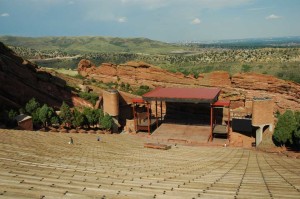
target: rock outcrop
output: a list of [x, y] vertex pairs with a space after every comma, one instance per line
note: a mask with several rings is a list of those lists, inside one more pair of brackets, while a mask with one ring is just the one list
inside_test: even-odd
[[276, 110], [282, 111], [287, 109], [296, 110], [300, 110], [300, 84], [292, 82], [279, 79], [273, 76], [253, 73], [239, 73], [232, 76], [232, 87], [238, 89], [245, 91], [247, 94], [247, 99], [251, 99], [254, 97], [259, 97], [268, 96], [274, 99], [276, 106]]
[[137, 87], [141, 85], [146, 85], [152, 87], [197, 87], [201, 86], [216, 87], [222, 88], [221, 98], [232, 100], [232, 108], [245, 107], [251, 108], [251, 104], [247, 103], [255, 97], [272, 97], [276, 104], [276, 109], [273, 111], [282, 111], [286, 109], [300, 110], [300, 85], [296, 83], [282, 80], [272, 76], [252, 73], [242, 73], [236, 74], [230, 77], [229, 73], [222, 71], [216, 71], [211, 73], [199, 74], [198, 79], [191, 75], [186, 76], [181, 73], [173, 73], [152, 65], [142, 62], [130, 62], [118, 65], [107, 63], [103, 63], [101, 66], [97, 67], [87, 60], [81, 60], [78, 65], [78, 72], [83, 76], [107, 83], [110, 82], [129, 83], [132, 87]]
[[70, 90], [66, 88], [66, 82], [60, 78], [52, 75], [49, 73], [41, 70], [37, 66], [26, 60], [18, 56], [11, 50], [2, 43], [0, 41], [0, 102], [1, 106], [19, 108], [29, 101], [33, 97], [37, 99], [41, 103], [45, 103], [51, 106], [56, 107], [60, 107], [63, 100], [72, 106], [85, 105], [89, 103], [77, 97]]

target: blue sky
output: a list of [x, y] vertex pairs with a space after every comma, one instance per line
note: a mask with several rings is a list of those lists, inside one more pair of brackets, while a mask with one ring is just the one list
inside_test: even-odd
[[156, 40], [169, 42], [188, 41], [205, 41], [227, 39], [234, 39], [268, 37], [293, 36], [300, 36], [300, 0], [0, 0], [0, 35], [6, 35], [29, 36], [35, 37], [40, 36], [81, 36], [85, 35], [94, 36], [135, 37], [144, 37]]

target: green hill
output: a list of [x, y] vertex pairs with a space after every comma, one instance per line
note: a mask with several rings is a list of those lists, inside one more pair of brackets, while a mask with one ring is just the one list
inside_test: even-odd
[[91, 53], [112, 52], [143, 53], [153, 54], [161, 53], [170, 53], [171, 51], [180, 50], [182, 47], [176, 45], [148, 39], [144, 38], [120, 38], [112, 37], [90, 36], [66, 37], [28, 37], [6, 36], [0, 36], [0, 40], [7, 45], [12, 46], [25, 47], [38, 50], [62, 50], [67, 53], [80, 53]]

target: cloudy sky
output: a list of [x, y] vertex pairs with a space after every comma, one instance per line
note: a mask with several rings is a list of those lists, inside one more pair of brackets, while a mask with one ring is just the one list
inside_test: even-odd
[[265, 37], [292, 36], [300, 36], [300, 0], [0, 0], [0, 35], [37, 36], [79, 36], [83, 35], [96, 36], [135, 37], [144, 37], [157, 40], [169, 42], [188, 41], [203, 41], [227, 39], [235, 39]]

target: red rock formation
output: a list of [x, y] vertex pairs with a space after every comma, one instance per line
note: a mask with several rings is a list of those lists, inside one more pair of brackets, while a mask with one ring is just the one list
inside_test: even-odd
[[79, 105], [83, 105], [89, 103], [84, 100], [80, 100], [66, 88], [66, 82], [63, 80], [46, 72], [42, 71], [35, 65], [25, 60], [18, 56], [12, 51], [0, 42], [0, 105], [5, 106], [19, 108], [29, 101], [33, 97], [37, 99], [41, 103], [45, 103], [51, 106], [56, 107], [60, 107], [63, 101], [67, 102], [69, 105], [73, 106], [74, 104]]
[[281, 111], [287, 109], [300, 110], [300, 85], [292, 82], [281, 80], [272, 76], [259, 74], [250, 73], [236, 74], [231, 78], [227, 72], [221, 71], [216, 71], [211, 73], [199, 74], [199, 78], [195, 78], [192, 76], [186, 76], [181, 73], [172, 73], [152, 65], [141, 62], [129, 62], [125, 64], [117, 65], [105, 63], [98, 67], [93, 66], [88, 60], [81, 60], [78, 66], [78, 71], [81, 75], [101, 81], [106, 82], [121, 82], [128, 83], [132, 86], [137, 87], [141, 85], [147, 85], [151, 87], [155, 87], [159, 86], [164, 87], [189, 87], [210, 86], [223, 88], [220, 98], [232, 100], [232, 108], [243, 107], [254, 97], [266, 96], [274, 98], [276, 104], [276, 108], [274, 111], [278, 110]]
[[220, 87], [219, 86], [223, 87], [227, 87], [231, 86], [231, 82], [229, 73], [224, 71], [214, 71], [216, 72], [209, 73], [209, 81], [210, 81], [209, 85], [214, 86]]
[[274, 99], [276, 106], [276, 110], [281, 111], [287, 109], [296, 110], [300, 110], [300, 84], [292, 82], [279, 79], [273, 76], [253, 73], [237, 73], [232, 78], [232, 84], [233, 88], [245, 90], [247, 94], [245, 98], [250, 100], [254, 97], [261, 97], [266, 96], [271, 97]]

